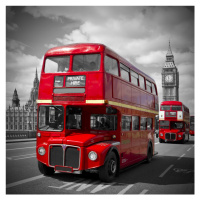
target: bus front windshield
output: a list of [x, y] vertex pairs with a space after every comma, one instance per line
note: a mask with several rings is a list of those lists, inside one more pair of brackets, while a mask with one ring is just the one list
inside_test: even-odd
[[183, 127], [183, 123], [181, 122], [173, 122], [173, 120], [170, 124], [171, 129], [182, 129]]
[[64, 114], [63, 116], [64, 111], [63, 106], [54, 106], [50, 105], [52, 106], [40, 106], [39, 109], [39, 115], [38, 119], [39, 121], [38, 126], [39, 130], [46, 131], [61, 131], [63, 130]]
[[81, 129], [82, 123], [81, 124], [82, 114], [82, 109], [79, 107], [68, 106], [67, 108], [66, 123], [66, 129]]

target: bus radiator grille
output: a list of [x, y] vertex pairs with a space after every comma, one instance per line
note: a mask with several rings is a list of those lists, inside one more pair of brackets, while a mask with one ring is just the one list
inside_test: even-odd
[[165, 135], [165, 139], [170, 139], [170, 133], [166, 133]]
[[171, 134], [171, 139], [176, 139], [176, 134]]
[[52, 166], [59, 165], [63, 165], [63, 148], [60, 146], [51, 146], [50, 149], [50, 165]]
[[69, 166], [75, 168], [79, 168], [79, 153], [80, 153], [78, 148], [72, 147], [67, 147], [65, 153], [65, 166]]
[[165, 139], [169, 139], [174, 140], [176, 139], [176, 134], [172, 133], [166, 133], [165, 135]]

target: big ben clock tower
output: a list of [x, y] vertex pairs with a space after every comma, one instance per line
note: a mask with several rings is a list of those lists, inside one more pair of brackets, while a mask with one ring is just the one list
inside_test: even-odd
[[170, 44], [170, 42], [169, 41], [169, 46], [168, 51], [166, 55], [166, 59], [164, 67], [162, 69], [162, 79], [163, 97], [163, 101], [179, 101], [179, 74], [178, 70], [175, 65], [174, 58], [174, 56], [173, 56]]

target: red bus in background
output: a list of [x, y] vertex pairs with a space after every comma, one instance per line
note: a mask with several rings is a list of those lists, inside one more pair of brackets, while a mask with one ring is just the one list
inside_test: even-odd
[[195, 126], [194, 128], [195, 124], [195, 117], [194, 116], [190, 116], [190, 135], [193, 136], [194, 136], [195, 132], [194, 134], [195, 130], [194, 132]]
[[179, 141], [183, 143], [186, 141], [189, 141], [189, 118], [190, 120], [189, 110], [182, 102], [176, 101], [165, 101], [160, 104], [159, 120], [159, 141], [160, 143], [165, 142]]
[[46, 175], [51, 175], [56, 171], [70, 173], [97, 172], [102, 181], [110, 181], [118, 174], [121, 169], [144, 160], [151, 161], [152, 157], [155, 153], [154, 148], [154, 137], [155, 117], [158, 112], [158, 98], [156, 85], [153, 79], [135, 67], [123, 58], [104, 45], [100, 44], [73, 44], [65, 46], [49, 49], [44, 57], [43, 67], [41, 73], [38, 98], [38, 116], [37, 139], [37, 155], [38, 165], [40, 172]]

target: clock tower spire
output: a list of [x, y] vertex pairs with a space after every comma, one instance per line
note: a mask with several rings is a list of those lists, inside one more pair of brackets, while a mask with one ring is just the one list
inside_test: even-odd
[[162, 69], [162, 79], [163, 97], [163, 101], [179, 101], [179, 74], [178, 69], [177, 69], [174, 61], [174, 57], [171, 48], [170, 42], [169, 40], [169, 45], [168, 50], [166, 56], [165, 64], [163, 68]]

